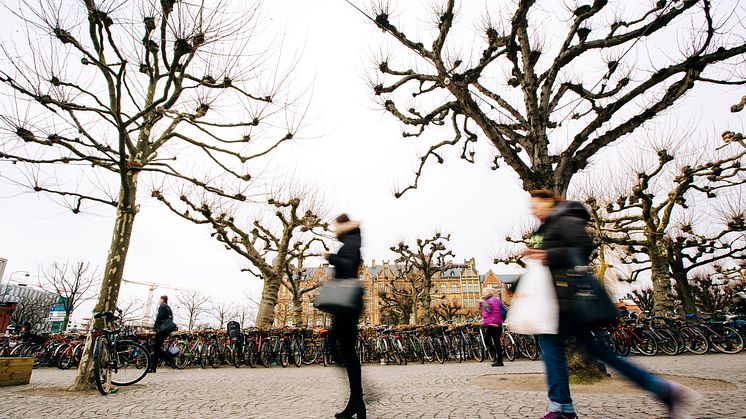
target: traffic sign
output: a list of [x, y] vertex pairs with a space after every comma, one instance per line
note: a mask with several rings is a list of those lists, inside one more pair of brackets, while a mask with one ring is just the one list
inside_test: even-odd
[[55, 304], [50, 307], [50, 312], [64, 312], [65, 310], [65, 309], [64, 305], [59, 304]]

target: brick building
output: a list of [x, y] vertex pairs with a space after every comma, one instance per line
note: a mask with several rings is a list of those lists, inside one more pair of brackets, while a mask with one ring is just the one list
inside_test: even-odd
[[[482, 279], [472, 258], [441, 272], [434, 277], [431, 292], [431, 302], [433, 306], [446, 302], [461, 307], [460, 313], [475, 315], [478, 311], [478, 301], [481, 295]], [[392, 286], [404, 290], [412, 286], [403, 279], [398, 267], [389, 261], [378, 263], [374, 260], [369, 264], [362, 264], [358, 273], [361, 284], [365, 290], [365, 310], [360, 323], [375, 325], [382, 324], [382, 311], [380, 293]], [[318, 290], [314, 290], [303, 295], [301, 320], [299, 326], [314, 327], [328, 324], [328, 315], [313, 308], [313, 302]], [[275, 313], [275, 326], [293, 324], [293, 308], [292, 293], [282, 285], [278, 295], [278, 303]], [[333, 268], [326, 264], [304, 270], [300, 288], [304, 289], [326, 282], [333, 276]], [[418, 307], [414, 315], [418, 322], [423, 316], [422, 308]]]

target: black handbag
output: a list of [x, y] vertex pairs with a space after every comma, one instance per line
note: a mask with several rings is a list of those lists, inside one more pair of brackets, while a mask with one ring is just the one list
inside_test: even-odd
[[174, 332], [179, 329], [173, 320], [173, 315], [169, 306], [168, 308], [169, 314], [169, 318], [163, 321], [154, 332], [162, 334], [163, 333], [169, 334]]
[[569, 291], [569, 299], [567, 308], [576, 322], [587, 328], [593, 328], [606, 326], [615, 322], [618, 316], [618, 311], [602, 284], [598, 280], [593, 273], [592, 267], [579, 265], [565, 273]]
[[577, 268], [567, 274], [571, 297], [569, 303], [569, 310], [576, 321], [586, 327], [591, 328], [606, 326], [615, 322], [618, 316], [618, 311], [604, 288], [587, 267], [585, 272]]
[[363, 289], [358, 279], [340, 279], [327, 282], [320, 288], [316, 303], [316, 307], [322, 311], [333, 314], [353, 314], [362, 312], [363, 298]]

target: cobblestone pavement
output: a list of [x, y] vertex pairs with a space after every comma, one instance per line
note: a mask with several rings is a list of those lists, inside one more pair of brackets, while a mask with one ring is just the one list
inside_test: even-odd
[[[175, 417], [182, 418], [205, 417], [272, 418], [330, 418], [346, 404], [346, 377], [340, 368], [316, 366], [299, 368], [236, 368], [174, 370], [163, 369], [134, 386], [121, 388], [118, 393], [103, 397], [96, 393], [72, 394], [58, 389], [73, 382], [74, 372], [51, 369], [34, 370], [30, 386], [0, 388], [0, 418], [70, 417], [75, 418]], [[473, 378], [488, 374], [540, 373], [543, 369], [541, 362], [517, 361], [502, 368], [491, 368], [489, 363], [457, 363], [396, 366], [365, 365], [363, 369], [369, 418], [538, 418], [545, 414], [546, 402], [544, 392], [512, 391], [508, 388], [499, 391], [485, 390], [474, 383]], [[658, 373], [725, 380], [738, 387], [731, 391], [704, 392], [698, 418], [746, 418], [746, 352], [738, 355], [683, 355], [674, 357], [634, 358], [636, 362]], [[648, 396], [637, 393], [620, 394], [575, 394], [574, 399], [579, 413], [585, 418], [664, 418], [664, 409]]]

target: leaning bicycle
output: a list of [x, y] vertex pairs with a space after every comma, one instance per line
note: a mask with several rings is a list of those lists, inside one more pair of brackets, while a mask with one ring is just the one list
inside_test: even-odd
[[146, 376], [151, 362], [149, 351], [142, 345], [136, 342], [129, 340], [120, 339], [122, 325], [121, 310], [117, 309], [118, 315], [110, 311], [94, 313], [94, 318], [103, 320], [103, 330], [94, 331], [93, 335], [95, 339], [93, 352], [94, 362], [94, 373], [97, 389], [103, 395], [107, 395], [111, 392], [112, 386], [127, 386], [137, 383]]

